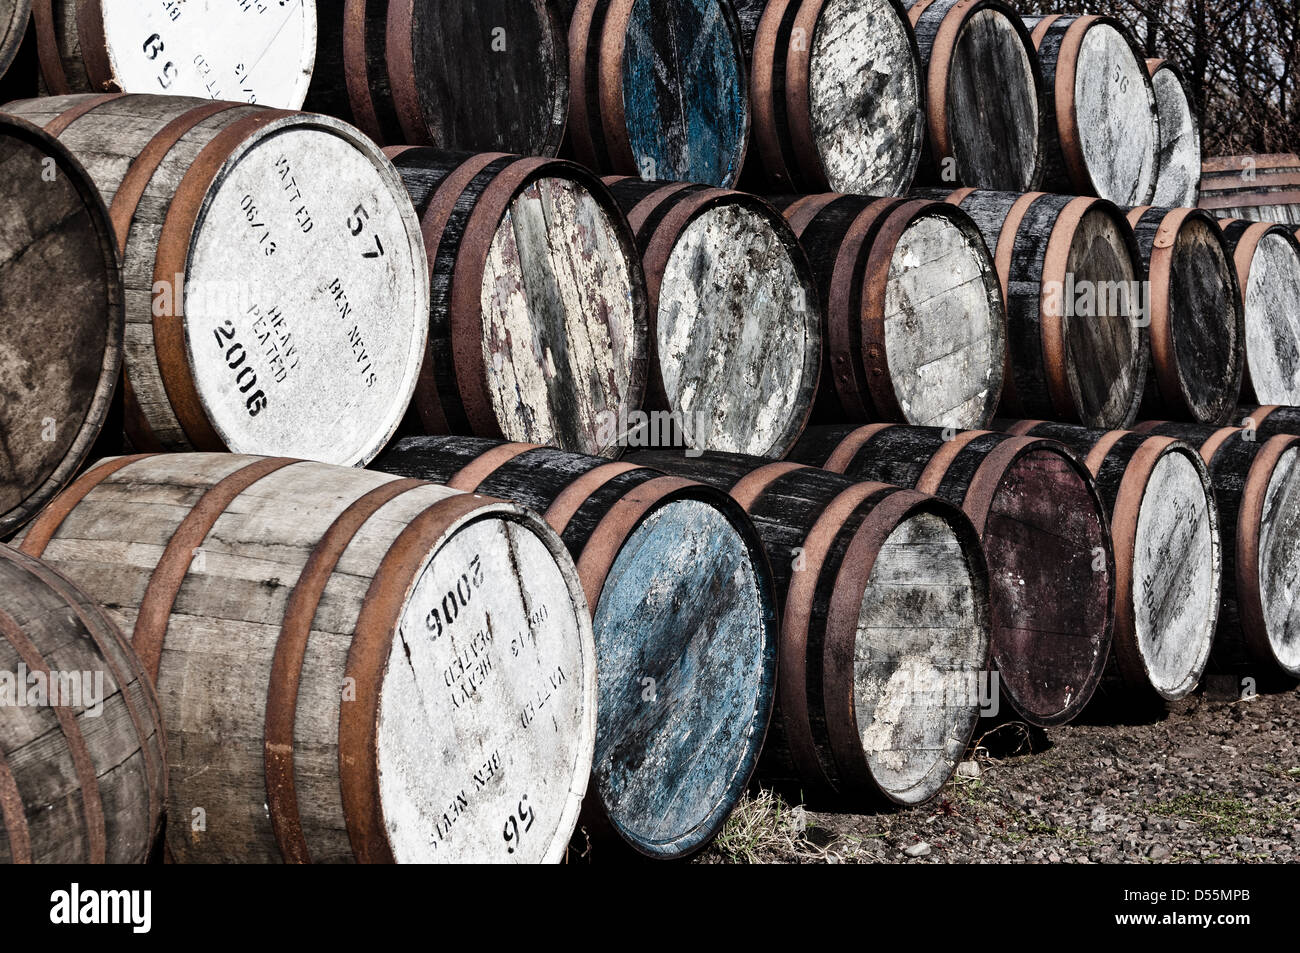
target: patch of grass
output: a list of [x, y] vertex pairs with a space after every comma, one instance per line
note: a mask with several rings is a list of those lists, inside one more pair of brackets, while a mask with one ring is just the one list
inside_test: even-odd
[[1203, 832], [1218, 836], [1251, 835], [1275, 819], [1270, 812], [1258, 812], [1239, 798], [1221, 795], [1196, 793], [1179, 795], [1171, 799], [1157, 803], [1153, 809], [1154, 813], [1168, 817], [1190, 821], [1197, 824]]
[[762, 790], [758, 794], [745, 796], [735, 808], [710, 849], [728, 863], [751, 864], [792, 859], [809, 853], [812, 846], [805, 837], [808, 819], [802, 807], [792, 807], [770, 790]]

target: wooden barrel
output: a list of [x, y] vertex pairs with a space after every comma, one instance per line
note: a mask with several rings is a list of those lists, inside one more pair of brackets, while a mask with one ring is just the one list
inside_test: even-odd
[[933, 494], [963, 508], [980, 533], [989, 567], [993, 624], [991, 652], [1004, 698], [1027, 723], [1045, 727], [1071, 721], [1086, 706], [1102, 678], [1112, 639], [1116, 585], [1115, 561], [1105, 506], [1092, 475], [1070, 451], [1055, 441], [973, 431], [953, 436], [951, 431], [883, 425], [860, 428], [832, 427], [810, 429], [791, 458], [860, 480], [880, 481]]
[[311, 79], [316, 54], [317, 32], [315, 0], [221, 3], [116, 3], [105, 0], [40, 0], [32, 5], [44, 88], [53, 95], [118, 92], [197, 97], [291, 109], [301, 108]]
[[0, 336], [0, 539], [8, 538], [63, 488], [83, 465], [107, 419], [121, 366], [124, 320], [122, 278], [112, 225], [100, 194], [84, 168], [58, 140], [22, 119], [0, 115], [0, 202], [6, 221], [0, 232], [0, 317], [6, 330]]
[[1009, 368], [1003, 396], [1004, 416], [1019, 418], [1033, 417], [1079, 423], [1096, 429], [1122, 429], [1135, 421], [1146, 384], [1149, 361], [1149, 333], [1143, 307], [1145, 271], [1137, 241], [1121, 210], [1105, 200], [1030, 193], [1024, 194], [960, 190], [949, 194], [947, 201], [959, 205], [975, 221], [995, 256], [998, 274], [1007, 303]]
[[1209, 660], [1221, 596], [1223, 563], [1218, 510], [1209, 473], [1196, 448], [1169, 437], [1148, 436], [1125, 431], [1101, 432], [1063, 424], [999, 421], [998, 427], [1011, 435], [1055, 439], [1076, 451], [1095, 478], [1110, 519], [1116, 556], [1116, 618], [1108, 678], [1103, 690], [1114, 680], [1121, 704], [1173, 701], [1188, 696], [1197, 686]]
[[1211, 211], [1219, 217], [1300, 225], [1300, 156], [1293, 154], [1273, 154], [1208, 158], [1204, 161], [1200, 207]]
[[835, 192], [889, 196], [905, 195], [916, 174], [924, 149], [924, 81], [919, 51], [901, 0], [736, 0], [750, 68], [750, 96], [753, 112], [753, 141], [744, 182], [754, 190], [799, 193]]
[[570, 85], [569, 142], [576, 159], [587, 167], [611, 174], [639, 176], [648, 180], [695, 182], [728, 189], [737, 182], [747, 151], [750, 128], [750, 110], [743, 41], [739, 20], [731, 0], [577, 0], [569, 31]]
[[1152, 81], [1158, 115], [1159, 147], [1156, 178], [1156, 187], [1153, 204], [1160, 207], [1181, 208], [1196, 208], [1200, 199], [1202, 168], [1202, 140], [1199, 120], [1181, 69], [1176, 64], [1164, 59], [1148, 59], [1145, 64]]
[[704, 847], [717, 834], [746, 787], [758, 761], [770, 717], [775, 689], [778, 634], [774, 586], [761, 545], [747, 517], [729, 497], [711, 488], [646, 468], [531, 446], [460, 438], [413, 438], [399, 442], [375, 464], [396, 474], [436, 479], [454, 488], [511, 499], [543, 514], [573, 554], [594, 619], [598, 692], [596, 752], [582, 823], [598, 847], [625, 843], [644, 855], [662, 859], [686, 857]]
[[1154, 88], [1141, 51], [1128, 28], [1109, 16], [1054, 15], [1024, 20], [1032, 31], [1048, 91], [1047, 158], [1043, 189], [1063, 194], [1099, 196], [1125, 208], [1151, 204], [1156, 192], [1160, 143], [1159, 120]]
[[[744, 193], [680, 184], [648, 183], [632, 177], [606, 180], [634, 230], [646, 275], [650, 321], [647, 410], [671, 412], [686, 448], [781, 458], [791, 449], [808, 421], [821, 374], [823, 339], [817, 291], [810, 266], [797, 237], [779, 212], [762, 200]], [[643, 447], [655, 446], [653, 439], [636, 440], [640, 433], [629, 433], [626, 443]]]
[[31, 0], [0, 0], [0, 76], [4, 75], [14, 61], [23, 42], [31, 16], [32, 6]]
[[730, 454], [706, 454], [696, 459], [657, 450], [631, 458], [727, 490], [753, 518], [766, 549], [781, 597], [782, 624], [777, 706], [759, 770], [764, 779], [801, 800], [855, 813], [889, 805], [917, 805], [935, 796], [957, 768], [981, 711], [980, 679], [987, 669], [990, 625], [987, 570], [974, 529], [959, 511], [932, 497], [890, 486], [858, 483], [814, 469]]
[[423, 433], [472, 435], [552, 445], [575, 452], [616, 456], [629, 414], [640, 411], [645, 394], [649, 338], [645, 282], [634, 237], [614, 199], [595, 176], [571, 162], [488, 153], [471, 155], [401, 147], [389, 149], [423, 224], [432, 287], [428, 349], [416, 388], [414, 409]]
[[1042, 70], [1028, 30], [1013, 8], [1000, 0], [905, 0], [927, 75], [927, 107], [930, 156], [921, 173], [922, 182], [1020, 192], [1037, 188], [1043, 177], [1046, 139], [1043, 123], [1049, 113]]
[[426, 3], [391, 0], [336, 0], [319, 4], [320, 38], [317, 65], [306, 104], [307, 108], [349, 120], [379, 143], [426, 145], [448, 150], [514, 152], [553, 157], [562, 144], [569, 102], [565, 24], [555, 0], [443, 0]]
[[1211, 665], [1217, 670], [1244, 674], [1259, 683], [1300, 679], [1300, 588], [1295, 571], [1300, 562], [1300, 438], [1280, 436], [1261, 442], [1254, 431], [1234, 428], [1220, 429], [1150, 421], [1139, 426], [1139, 432], [1175, 437], [1197, 446], [1210, 471], [1220, 512], [1224, 569], [1223, 596]]
[[1210, 425], [1223, 425], [1229, 421], [1240, 396], [1246, 349], [1244, 307], [1230, 248], [1215, 220], [1207, 213], [1188, 208], [1136, 208], [1129, 213], [1148, 276], [1148, 305], [1150, 318], [1151, 369], [1141, 415], [1145, 419], [1185, 420]]
[[541, 519], [520, 507], [417, 481], [322, 464], [224, 454], [175, 454], [111, 459], [89, 471], [25, 533], [21, 549], [69, 575], [127, 631], [157, 690], [167, 728], [170, 771], [168, 846], [178, 862], [531, 862], [563, 859], [590, 772], [595, 730], [595, 672], [590, 620], [576, 571], [564, 545]]
[[13, 103], [8, 109], [47, 128], [84, 163], [110, 209], [123, 259], [126, 291], [125, 384], [128, 435], [136, 448], [286, 454], [350, 466], [370, 460], [394, 433], [412, 396], [428, 333], [428, 276], [419, 225], [401, 180], [379, 149], [352, 127], [322, 116], [176, 97], [106, 95], [58, 97]]
[[1246, 429], [1254, 430], [1256, 441], [1265, 441], [1279, 435], [1300, 436], [1300, 408], [1292, 406], [1282, 406], [1273, 405], [1250, 408], [1239, 408], [1232, 422]]
[[0, 544], [0, 863], [84, 864], [89, 863], [130, 864], [146, 862], [159, 832], [166, 798], [166, 757], [157, 699], [138, 657], [113, 622], [69, 581], [47, 565]]
[[1221, 219], [1219, 223], [1231, 249], [1244, 304], [1246, 361], [1241, 399], [1246, 403], [1287, 405], [1300, 404], [1300, 239], [1286, 227], [1264, 223]]
[[827, 322], [827, 361], [822, 379], [818, 415], [826, 420], [861, 422], [883, 420], [961, 428], [985, 425], [994, 416], [1002, 389], [1006, 359], [1006, 316], [992, 258], [975, 224], [963, 213], [939, 202], [826, 194], [777, 201], [804, 247], [812, 264]]

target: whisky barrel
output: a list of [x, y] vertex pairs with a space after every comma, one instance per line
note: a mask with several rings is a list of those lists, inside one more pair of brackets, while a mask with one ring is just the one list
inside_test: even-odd
[[616, 203], [597, 177], [571, 162], [488, 153], [470, 155], [401, 147], [388, 149], [420, 217], [426, 241], [432, 288], [429, 312], [429, 344], [416, 388], [414, 408], [423, 433], [472, 435], [552, 445], [575, 452], [616, 456], [629, 414], [640, 410], [645, 395], [648, 342], [646, 291], [635, 239]]
[[115, 3], [104, 0], [40, 0], [32, 5], [43, 83], [50, 94], [125, 92], [197, 97], [292, 109], [301, 107], [314, 69], [317, 37], [315, 0], [221, 3]]
[[5, 326], [0, 338], [0, 538], [6, 538], [47, 504], [75, 475], [85, 461], [107, 419], [121, 366], [124, 320], [121, 270], [107, 209], [85, 169], [58, 140], [22, 119], [0, 115], [0, 202], [6, 221], [0, 232], [0, 318]]
[[417, 4], [409, 0], [337, 0], [319, 5], [320, 35], [318, 61], [306, 103], [307, 108], [349, 120], [379, 143], [425, 145], [447, 150], [498, 151], [554, 156], [562, 142], [569, 104], [565, 24], [555, 0], [442, 0]]
[[1207, 158], [1204, 162], [1200, 206], [1220, 217], [1300, 225], [1300, 156], [1293, 154], [1273, 154]]
[[70, 582], [47, 565], [0, 544], [0, 863], [123, 864], [146, 862], [158, 834], [166, 796], [165, 748], [157, 700], [138, 657], [112, 621]]
[[[823, 345], [820, 307], [811, 268], [797, 238], [781, 214], [761, 199], [741, 193], [698, 186], [644, 182], [631, 177], [606, 180], [634, 230], [646, 276], [650, 322], [647, 410], [671, 412], [687, 448], [781, 458], [793, 447], [809, 418], [820, 377]], [[627, 444], [648, 447], [652, 442], [627, 434]]]
[[1271, 405], [1251, 408], [1240, 408], [1232, 421], [1235, 425], [1253, 431], [1257, 441], [1265, 441], [1279, 435], [1300, 436], [1300, 407]]
[[958, 205], [976, 222], [994, 255], [1001, 284], [1007, 302], [1009, 367], [1003, 398], [1004, 416], [1072, 421], [1101, 430], [1127, 427], [1136, 418], [1146, 384], [1149, 361], [1149, 334], [1143, 308], [1143, 262], [1133, 231], [1118, 208], [1103, 200], [1031, 193], [1022, 194], [961, 190], [948, 194], [948, 201]]
[[1047, 160], [1043, 189], [1068, 195], [1095, 195], [1125, 207], [1151, 204], [1156, 193], [1160, 145], [1159, 116], [1152, 79], [1147, 71], [1142, 53], [1130, 31], [1113, 17], [1056, 15], [1028, 19], [1048, 89]]
[[1049, 113], [1042, 70], [1029, 31], [1011, 6], [998, 0], [906, 0], [927, 76], [926, 99], [930, 154], [921, 171], [922, 182], [1021, 192], [1037, 188], [1043, 176], [1046, 138], [1043, 122]]
[[539, 518], [520, 507], [426, 483], [323, 464], [225, 454], [174, 454], [110, 459], [89, 471], [27, 530], [21, 548], [67, 574], [123, 627], [157, 688], [171, 753], [168, 846], [178, 862], [529, 862], [562, 860], [576, 822], [594, 747], [595, 673], [590, 621], [576, 571], [560, 540]]
[[957, 509], [924, 494], [873, 483], [857, 483], [820, 470], [736, 455], [709, 453], [697, 458], [656, 450], [631, 458], [728, 491], [752, 517], [765, 546], [781, 598], [782, 623], [777, 707], [759, 770], [764, 780], [808, 802], [856, 813], [888, 805], [917, 805], [935, 796], [957, 768], [981, 711], [981, 678], [988, 664], [990, 614], [987, 570], [974, 529]]
[[1209, 467], [1220, 512], [1224, 569], [1223, 596], [1211, 665], [1215, 670], [1244, 674], [1262, 683], [1300, 679], [1300, 585], [1297, 581], [1297, 568], [1300, 564], [1300, 438], [1280, 436], [1261, 442], [1253, 431], [1230, 428], [1222, 430], [1173, 423], [1151, 422], [1140, 425], [1139, 432], [1175, 437], [1197, 446]]
[[924, 81], [919, 52], [901, 0], [736, 0], [749, 66], [754, 136], [743, 181], [755, 191], [793, 193], [834, 192], [890, 196], [907, 194], [924, 153]]
[[26, 35], [32, 9], [31, 0], [0, 0], [0, 76], [4, 75], [13, 63]]
[[1068, 449], [1056, 441], [974, 431], [957, 435], [938, 429], [883, 425], [860, 428], [832, 427], [810, 429], [791, 458], [860, 480], [879, 481], [931, 493], [964, 509], [980, 533], [989, 567], [993, 624], [991, 650], [1004, 699], [1029, 724], [1046, 727], [1071, 721], [1086, 706], [1102, 678], [1112, 639], [1116, 585], [1115, 561], [1105, 505], [1092, 475]]
[[1246, 362], [1241, 398], [1248, 403], [1288, 405], [1300, 404], [1300, 239], [1286, 227], [1243, 220], [1220, 220], [1220, 225], [1231, 249], [1244, 303]]
[[1100, 432], [1063, 424], [1000, 421], [998, 426], [1009, 434], [1058, 440], [1077, 452], [1095, 478], [1111, 522], [1116, 558], [1116, 618], [1106, 690], [1113, 680], [1121, 704], [1173, 701], [1187, 696], [1196, 688], [1209, 660], [1221, 596], [1223, 563], [1218, 511], [1208, 470], [1195, 447], [1169, 437], [1148, 436], [1124, 431]]
[[737, 182], [746, 155], [750, 130], [750, 109], [742, 33], [732, 0], [577, 0], [569, 31], [570, 88], [569, 142], [576, 159], [584, 165], [608, 174], [635, 175], [651, 180], [695, 182], [728, 189]]
[[975, 224], [964, 213], [939, 202], [826, 194], [778, 201], [812, 263], [827, 324], [827, 361], [821, 384], [819, 417], [836, 421], [887, 420], [960, 429], [985, 425], [994, 416], [1003, 385], [1006, 349], [1006, 317], [993, 260]]
[[598, 693], [596, 752], [582, 823], [598, 844], [625, 843], [645, 855], [662, 859], [680, 858], [702, 849], [718, 832], [750, 781], [766, 734], [775, 690], [778, 633], [773, 583], [761, 545], [746, 515], [724, 492], [646, 468], [531, 446], [452, 437], [406, 439], [396, 444], [374, 464], [398, 475], [434, 479], [458, 489], [509, 499], [542, 513], [572, 551], [594, 619]]
[[8, 109], [45, 127], [84, 163], [110, 209], [123, 259], [126, 291], [125, 384], [128, 433], [135, 448], [285, 454], [349, 466], [367, 461], [392, 437], [410, 401], [428, 333], [428, 277], [419, 226], [400, 178], [377, 148], [353, 128], [327, 117], [176, 97], [111, 95], [56, 97], [13, 103]]
[[1202, 140], [1199, 120], [1181, 70], [1176, 64], [1164, 59], [1148, 59], [1145, 64], [1152, 81], [1158, 115], [1159, 147], [1156, 176], [1156, 187], [1153, 204], [1160, 207], [1195, 208], [1200, 200], [1202, 169]]
[[1215, 220], [1207, 213], [1188, 208], [1136, 208], [1129, 213], [1148, 276], [1151, 353], [1151, 371], [1141, 412], [1142, 419], [1169, 419], [1216, 425], [1227, 424], [1239, 400], [1245, 363], [1246, 337], [1244, 307], [1230, 248]]

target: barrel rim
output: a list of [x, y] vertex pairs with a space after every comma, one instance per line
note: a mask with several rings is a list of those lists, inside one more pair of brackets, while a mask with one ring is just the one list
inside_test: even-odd
[[104, 353], [98, 382], [86, 406], [86, 413], [63, 459], [13, 509], [0, 514], [0, 539], [8, 538], [37, 515], [51, 500], [77, 476], [106, 424], [124, 362], [125, 306], [121, 256], [108, 208], [88, 172], [77, 158], [58, 138], [23, 118], [0, 111], [0, 136], [10, 136], [54, 159], [78, 194], [105, 253], [103, 259], [106, 296], [106, 318]]

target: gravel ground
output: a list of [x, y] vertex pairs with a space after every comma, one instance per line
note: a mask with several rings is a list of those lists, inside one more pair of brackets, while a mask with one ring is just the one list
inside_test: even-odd
[[912, 863], [1026, 862], [1117, 863], [1218, 862], [1300, 862], [1300, 690], [1239, 700], [1202, 694], [1170, 706], [1167, 715], [1140, 723], [1084, 722], [1032, 734], [1019, 725], [1005, 725], [970, 752], [959, 776], [934, 800], [922, 807], [881, 815], [830, 815], [788, 805], [766, 791], [755, 792], [740, 806], [717, 841], [699, 858], [699, 862]]

